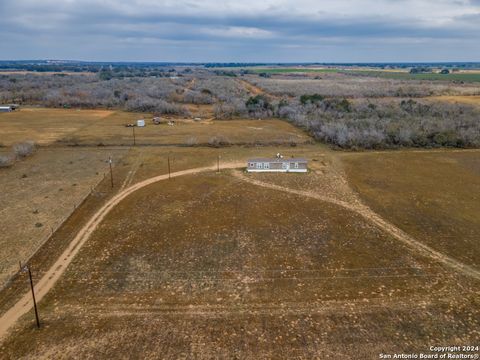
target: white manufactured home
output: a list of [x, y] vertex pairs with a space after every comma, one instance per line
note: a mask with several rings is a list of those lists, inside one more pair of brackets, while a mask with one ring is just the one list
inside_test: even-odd
[[10, 106], [0, 106], [0, 112], [9, 112], [13, 111], [12, 107]]
[[306, 159], [302, 158], [282, 158], [279, 157], [275, 158], [256, 158], [248, 160], [247, 167], [247, 172], [300, 172], [304, 173], [308, 171], [308, 163]]

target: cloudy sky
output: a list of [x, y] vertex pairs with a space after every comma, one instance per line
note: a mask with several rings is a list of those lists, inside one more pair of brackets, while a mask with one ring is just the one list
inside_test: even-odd
[[259, 62], [350, 62], [425, 61], [480, 61], [480, 0], [237, 0], [4, 0], [0, 0], [0, 59], [68, 59], [110, 61]]

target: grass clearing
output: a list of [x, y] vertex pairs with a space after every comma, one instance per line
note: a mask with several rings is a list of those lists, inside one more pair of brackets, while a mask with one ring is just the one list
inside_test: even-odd
[[[134, 192], [113, 208], [79, 252], [55, 286], [39, 303], [43, 328], [34, 330], [30, 312], [18, 321], [0, 349], [6, 358], [31, 357], [45, 358], [98, 357], [122, 358], [140, 353], [145, 357], [201, 358], [223, 357], [256, 358], [313, 358], [321, 356], [367, 359], [383, 351], [416, 352], [434, 343], [472, 343], [479, 335], [480, 304], [478, 300], [478, 281], [468, 279], [408, 247], [355, 212], [324, 201], [262, 187], [241, 180], [227, 169], [218, 174], [212, 172], [165, 180]], [[352, 204], [363, 201], [389, 221], [431, 247], [478, 269], [479, 208], [475, 190], [479, 188], [480, 168], [477, 151], [333, 153], [325, 145], [200, 147], [167, 146], [193, 134], [201, 140], [218, 133], [240, 143], [258, 133], [258, 140], [269, 144], [282, 135], [308, 137], [285, 122], [274, 120], [244, 120], [199, 122], [177, 119], [178, 126], [159, 125], [136, 129], [139, 143], [163, 146], [140, 146], [133, 148], [87, 147], [101, 141], [108, 145], [128, 141], [115, 131], [132, 131], [122, 125], [139, 115], [115, 111], [100, 119], [87, 120], [71, 132], [65, 131], [31, 157], [4, 171], [5, 186], [16, 184], [6, 198], [14, 211], [4, 226], [15, 226], [14, 217], [29, 224], [32, 216], [56, 216], [70, 206], [106, 168], [105, 159], [114, 155], [115, 191], [160, 174], [167, 174], [169, 158], [172, 172], [215, 164], [220, 155], [220, 164], [261, 156], [300, 156], [310, 159], [309, 174], [258, 174], [245, 176], [292, 189], [309, 191]], [[32, 260], [38, 278], [53, 263], [71, 238], [112, 192], [107, 179], [102, 181], [98, 199], [91, 197], [39, 252]], [[8, 292], [1, 291], [0, 311], [4, 311], [27, 289], [24, 277], [17, 277]], [[75, 136], [83, 147], [58, 147], [67, 136]], [[36, 214], [28, 212], [27, 198], [33, 203], [51, 207]], [[59, 196], [57, 186], [76, 188]], [[12, 270], [17, 267], [17, 258], [10, 257]], [[34, 169], [25, 179], [20, 176], [27, 169]], [[15, 243], [26, 248], [34, 243]]]
[[464, 82], [471, 83], [480, 82], [480, 74], [472, 72], [470, 73], [453, 73], [447, 74], [431, 73], [427, 73], [413, 74], [405, 72], [383, 71], [357, 70], [353, 70], [349, 73], [356, 74], [378, 77], [402, 80], [416, 80], [439, 81], [447, 81]]
[[196, 122], [190, 119], [171, 117], [175, 122], [175, 126], [161, 125], [152, 125], [151, 120], [152, 116], [148, 114], [131, 113], [122, 111], [25, 108], [17, 112], [0, 114], [0, 129], [3, 135], [2, 144], [9, 145], [26, 139], [35, 141], [41, 145], [56, 144], [74, 146], [96, 146], [101, 145], [118, 146], [129, 146], [133, 144], [133, 130], [124, 126], [130, 123], [135, 123], [137, 119], [145, 119], [147, 126], [143, 128], [135, 128], [136, 145], [205, 145], [214, 137], [220, 138], [232, 144], [244, 144], [301, 143], [310, 142], [311, 138], [302, 131], [288, 123], [277, 119], [255, 120], [202, 121]]
[[296, 67], [294, 68], [257, 68], [250, 70], [256, 73], [280, 74], [297, 73], [335, 73], [356, 74], [368, 76], [404, 80], [422, 80], [441, 81], [474, 82], [480, 82], [480, 73], [476, 72], [459, 72], [447, 74], [431, 73], [412, 74], [406, 71], [388, 70], [360, 69], [326, 68], [300, 68]]
[[345, 163], [346, 172], [350, 183], [364, 201], [375, 211], [412, 236], [439, 251], [480, 269], [478, 261], [480, 254], [478, 244], [480, 229], [480, 200], [479, 196], [480, 182], [480, 159], [478, 151], [460, 151], [416, 152], [402, 151], [393, 152], [345, 154], [341, 157]]
[[109, 116], [113, 114], [113, 111], [107, 110], [81, 110], [59, 109], [33, 108], [23, 108], [19, 111], [0, 114], [0, 130], [2, 133], [2, 141], [3, 145], [11, 145], [17, 142], [28, 140], [32, 140], [41, 145], [48, 145], [73, 133], [85, 127], [91, 127], [98, 122], [103, 121]]
[[104, 172], [109, 171], [106, 161], [110, 155], [115, 156], [124, 153], [124, 150], [108, 149], [45, 149], [41, 148], [32, 156], [16, 163], [12, 168], [0, 169], [0, 188], [4, 190], [0, 194], [0, 246], [2, 250], [0, 258], [0, 287], [4, 285], [5, 281], [18, 270], [18, 262], [27, 260], [33, 253], [48, 237], [51, 233], [52, 227], [55, 231], [64, 218], [74, 210], [74, 206], [79, 204], [85, 196], [89, 194], [92, 186], [96, 185], [103, 178]]
[[[59, 282], [41, 303], [44, 327], [36, 333], [36, 342], [33, 346], [29, 340], [33, 330], [30, 319], [23, 318], [1, 349], [8, 356], [68, 358], [72, 356], [87, 357], [104, 356], [117, 358], [140, 352], [146, 357], [165, 354], [171, 357], [190, 357], [207, 358], [235, 354], [243, 358], [276, 357], [316, 357], [325, 354], [363, 359], [385, 348], [406, 351], [423, 347], [430, 341], [473, 341], [478, 334], [478, 299], [466, 292], [474, 283], [457, 277], [405, 248], [355, 215], [333, 205], [253, 186], [223, 173], [219, 175], [211, 173], [180, 178], [152, 185], [132, 194], [110, 213], [80, 252]], [[462, 297], [456, 297], [453, 289], [462, 288]], [[399, 332], [403, 338], [398, 342]]]
[[260, 73], [279, 74], [290, 73], [336, 73], [341, 71], [340, 69], [326, 68], [254, 68], [250, 70], [256, 73]]
[[425, 97], [426, 100], [441, 101], [452, 103], [464, 104], [476, 106], [480, 106], [480, 96], [470, 96], [452, 95], [450, 96], [447, 95], [443, 96], [434, 96], [426, 98]]

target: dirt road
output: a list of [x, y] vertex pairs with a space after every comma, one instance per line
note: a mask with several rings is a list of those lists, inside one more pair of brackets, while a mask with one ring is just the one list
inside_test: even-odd
[[[154, 177], [135, 184], [120, 192], [110, 200], [99, 210], [94, 215], [80, 231], [61, 255], [40, 280], [37, 281], [35, 287], [35, 294], [38, 303], [44, 297], [55, 284], [84, 244], [96, 228], [110, 211], [121, 201], [132, 193], [146, 186], [169, 178], [168, 174]], [[31, 294], [28, 292], [23, 295], [21, 299], [0, 318], [0, 340], [4, 338], [10, 328], [18, 319], [32, 308]], [[194, 174], [207, 171], [214, 171], [218, 167], [214, 166], [204, 167], [175, 172], [171, 174], [171, 177], [175, 177]], [[242, 167], [245, 163], [226, 163], [222, 164], [222, 169], [228, 168], [229, 169]]]
[[239, 172], [234, 172], [235, 176], [240, 179], [255, 185], [280, 191], [292, 193], [298, 195], [329, 202], [347, 209], [360, 215], [368, 221], [384, 231], [390, 234], [397, 239], [424, 256], [431, 258], [466, 276], [471, 277], [480, 281], [480, 271], [472, 267], [462, 263], [423, 244], [410, 236], [394, 225], [385, 220], [379, 215], [365, 205], [361, 204], [353, 204], [318, 194], [314, 192], [297, 190], [261, 181], [243, 175]]
[[248, 92], [253, 96], [260, 95], [264, 95], [271, 98], [278, 98], [278, 96], [268, 93], [263, 89], [245, 80], [241, 79], [237, 79], [237, 82], [241, 84], [245, 89]]

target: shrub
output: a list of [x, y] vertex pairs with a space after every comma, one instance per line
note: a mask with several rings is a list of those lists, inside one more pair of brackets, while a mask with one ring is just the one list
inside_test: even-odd
[[305, 94], [300, 97], [300, 102], [304, 105], [310, 102], [311, 103], [316, 103], [324, 100], [324, 98], [323, 96], [319, 94], [316, 94], [310, 95]]
[[214, 108], [214, 112], [215, 118], [220, 119], [231, 119], [236, 116], [246, 115], [247, 111], [245, 105], [243, 102], [236, 100], [232, 100], [232, 101], [215, 104]]
[[195, 137], [189, 137], [188, 139], [187, 137], [186, 144], [188, 146], [193, 146], [198, 145], [198, 139]]
[[228, 146], [231, 144], [229, 140], [226, 138], [222, 136], [213, 136], [215, 137], [211, 137], [208, 142], [209, 146], [216, 147]]
[[35, 142], [31, 141], [26, 141], [24, 142], [13, 145], [12, 150], [15, 156], [19, 158], [23, 158], [31, 155], [35, 152], [36, 148]]
[[264, 109], [272, 108], [268, 100], [265, 96], [261, 95], [257, 95], [253, 97], [251, 97], [247, 100], [245, 104], [249, 110]]
[[5, 155], [0, 155], [0, 168], [5, 168], [9, 167], [13, 165], [15, 161], [15, 158], [13, 154], [3, 154]]
[[273, 106], [269, 101], [264, 95], [258, 95], [249, 98], [245, 103], [248, 113], [251, 117], [258, 118], [272, 117], [274, 110]]

